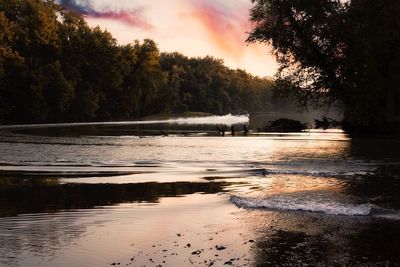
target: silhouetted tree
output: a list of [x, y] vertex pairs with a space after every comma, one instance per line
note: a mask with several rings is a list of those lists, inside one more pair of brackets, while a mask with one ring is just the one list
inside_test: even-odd
[[253, 0], [254, 6], [251, 11], [251, 21], [255, 24], [247, 41], [254, 42], [258, 41], [268, 43], [272, 46], [280, 64], [280, 69], [277, 75], [277, 85], [280, 89], [295, 94], [302, 106], [323, 102], [340, 104], [343, 108], [346, 124], [350, 130], [360, 129], [381, 129], [400, 124], [400, 111], [399, 107], [400, 99], [399, 87], [400, 67], [400, 2], [395, 0], [382, 1], [366, 0], [353, 0], [349, 1], [331, 0], [294, 0]]

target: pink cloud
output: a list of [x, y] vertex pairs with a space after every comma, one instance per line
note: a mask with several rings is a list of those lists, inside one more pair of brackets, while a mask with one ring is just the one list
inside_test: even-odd
[[249, 6], [239, 5], [235, 5], [235, 9], [227, 9], [214, 2], [202, 2], [193, 0], [191, 3], [193, 7], [193, 12], [190, 13], [195, 19], [199, 21], [206, 31], [211, 41], [214, 42], [217, 47], [238, 60], [246, 46], [247, 33], [250, 28], [250, 24], [248, 20], [249, 10]]

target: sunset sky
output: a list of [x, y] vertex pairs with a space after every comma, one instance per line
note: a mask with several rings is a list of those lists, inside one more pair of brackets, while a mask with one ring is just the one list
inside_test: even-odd
[[200, 56], [211, 55], [218, 58], [222, 58], [229, 67], [243, 69], [255, 75], [262, 76], [271, 76], [275, 73], [277, 66], [268, 46], [259, 44], [250, 44], [244, 43], [251, 25], [248, 21], [249, 9], [251, 5], [250, 0], [135, 0], [59, 0], [60, 3], [69, 9], [85, 16], [90, 26], [99, 26], [110, 31], [120, 44], [125, 44], [137, 39], [141, 40], [148, 38], [155, 40], [158, 44], [161, 51], [169, 52], [177, 51], [189, 56]]

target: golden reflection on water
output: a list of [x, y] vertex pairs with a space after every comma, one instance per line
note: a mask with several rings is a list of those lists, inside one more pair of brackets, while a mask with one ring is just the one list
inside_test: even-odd
[[[325, 140], [320, 134], [308, 135], [303, 134], [296, 139], [291, 138], [239, 137], [226, 138], [212, 137], [177, 137], [151, 138], [147, 140], [138, 139], [126, 140], [127, 146], [113, 147], [103, 154], [104, 158], [122, 159], [114, 161], [114, 165], [106, 164], [98, 166], [75, 167], [74, 170], [84, 172], [89, 171], [101, 173], [106, 172], [121, 172], [120, 177], [97, 177], [67, 179], [63, 182], [92, 183], [126, 183], [149, 182], [198, 181], [202, 179], [213, 180], [220, 178], [242, 178], [250, 176], [248, 172], [264, 168], [269, 176], [269, 170], [280, 172], [297, 170], [307, 172], [336, 171], [342, 167], [348, 167], [343, 159], [349, 151], [349, 141], [341, 135], [337, 137], [340, 141]], [[68, 166], [51, 166], [55, 173], [58, 169], [64, 173], [68, 172]], [[48, 167], [35, 166], [35, 170]], [[24, 169], [20, 165], [17, 169]], [[123, 172], [128, 172], [125, 176]]]

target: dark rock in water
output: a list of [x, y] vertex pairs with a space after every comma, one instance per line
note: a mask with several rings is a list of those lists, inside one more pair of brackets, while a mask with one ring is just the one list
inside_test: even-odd
[[221, 245], [222, 246], [217, 245], [214, 247], [218, 250], [222, 250], [226, 249], [226, 247]]
[[264, 128], [263, 130], [267, 132], [299, 132], [307, 128], [306, 124], [300, 122], [300, 121], [283, 118], [277, 120], [268, 122], [268, 123]]
[[201, 254], [201, 251], [199, 250], [195, 250], [197, 251], [194, 251], [190, 254], [194, 255], [198, 255]]
[[248, 242], [252, 243], [256, 241], [253, 240], [251, 238]]

